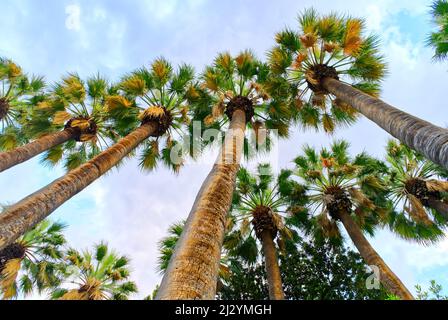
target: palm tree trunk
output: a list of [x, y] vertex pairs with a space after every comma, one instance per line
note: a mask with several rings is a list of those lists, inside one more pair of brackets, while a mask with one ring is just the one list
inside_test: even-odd
[[148, 123], [137, 129], [110, 148], [106, 150], [90, 161], [70, 172], [61, 178], [53, 182], [47, 186], [10, 207], [0, 214], [0, 250], [11, 244], [22, 235], [47, 217], [68, 200], [80, 192], [116, 165], [141, 143], [157, 131], [157, 125], [152, 123]]
[[401, 281], [393, 272], [374, 249], [367, 240], [359, 227], [347, 212], [340, 212], [339, 216], [350, 237], [361, 255], [367, 264], [379, 268], [380, 272], [380, 280], [384, 287], [393, 294], [404, 300], [414, 300], [413, 296]]
[[434, 199], [430, 198], [428, 201], [428, 206], [436, 211], [448, 221], [448, 203], [443, 202], [442, 200]]
[[211, 172], [203, 184], [196, 199], [181, 237], [178, 242], [174, 253], [157, 295], [156, 300], [213, 300], [216, 296], [216, 286], [225, 231], [226, 220], [230, 208], [236, 181], [236, 175], [239, 170], [246, 126], [246, 117], [244, 112], [238, 110], [233, 113], [232, 120], [223, 145], [220, 155]]
[[269, 289], [269, 295], [271, 300], [285, 300], [284, 294], [283, 287], [277, 254], [272, 235], [268, 229], [262, 232], [261, 238], [264, 256], [265, 258], [266, 270]]
[[34, 141], [21, 147], [15, 149], [8, 152], [0, 153], [0, 173], [10, 168], [27, 161], [31, 159], [45, 151], [64, 143], [76, 137], [76, 132], [70, 129], [66, 129], [45, 136]]
[[434, 125], [428, 122], [406, 113], [376, 98], [370, 96], [352, 87], [332, 78], [325, 78], [322, 83], [325, 89], [343, 101], [374, 122], [390, 134], [405, 144], [422, 154], [428, 159], [448, 169], [448, 130]]

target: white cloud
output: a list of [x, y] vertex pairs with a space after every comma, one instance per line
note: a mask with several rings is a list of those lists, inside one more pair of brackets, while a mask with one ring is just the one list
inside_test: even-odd
[[65, 9], [65, 13], [67, 14], [65, 25], [68, 30], [76, 31], [80, 31], [81, 29], [81, 7], [77, 4], [70, 4], [72, 5], [67, 5]]

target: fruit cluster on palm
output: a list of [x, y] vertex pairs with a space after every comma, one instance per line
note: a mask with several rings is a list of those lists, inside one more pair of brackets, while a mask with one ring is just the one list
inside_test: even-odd
[[[364, 234], [374, 235], [375, 228], [388, 227], [404, 238], [424, 242], [435, 242], [443, 237], [448, 215], [447, 192], [448, 148], [448, 131], [406, 113], [379, 100], [380, 84], [387, 72], [378, 36], [366, 34], [364, 20], [336, 14], [321, 15], [309, 8], [300, 15], [298, 30], [288, 28], [276, 35], [276, 45], [269, 52], [266, 63], [259, 59], [248, 49], [238, 54], [220, 53], [199, 77], [190, 65], [182, 64], [176, 69], [164, 58], [158, 58], [148, 67], [143, 67], [126, 75], [117, 83], [112, 83], [98, 75], [83, 81], [77, 74], [69, 74], [51, 88], [46, 88], [42, 78], [25, 76], [16, 64], [6, 59], [0, 59], [0, 110], [1, 134], [0, 173], [44, 153], [42, 161], [54, 165], [63, 162], [68, 173], [35, 193], [8, 207], [0, 215], [0, 249], [5, 260], [1, 266], [7, 284], [3, 290], [5, 297], [13, 297], [18, 263], [27, 257], [24, 238], [60, 206], [128, 158], [138, 155], [142, 169], [153, 170], [161, 163], [178, 173], [188, 157], [197, 158], [204, 147], [217, 144], [220, 149], [218, 158], [199, 192], [184, 227], [174, 229], [181, 235], [163, 258], [164, 277], [156, 299], [213, 299], [216, 295], [218, 274], [227, 268], [222, 263], [223, 249], [227, 260], [242, 248], [258, 250], [257, 239], [261, 242], [271, 299], [283, 299], [283, 293], [277, 257], [284, 244], [300, 232], [337, 245], [342, 243], [342, 225], [368, 265], [379, 267], [384, 288], [403, 299], [412, 299], [412, 295], [371, 246]], [[339, 126], [352, 125], [362, 114], [399, 140], [389, 144], [385, 163], [364, 153], [352, 158], [348, 153], [348, 143], [341, 141], [319, 151], [307, 146], [303, 154], [295, 159], [295, 171], [282, 171], [275, 180], [267, 165], [260, 166], [256, 177], [240, 167], [243, 156], [249, 157], [270, 147], [272, 134], [287, 138], [293, 125], [323, 130], [331, 135]], [[93, 254], [70, 250], [68, 262], [77, 287], [55, 291], [55, 297], [93, 300], [109, 298], [124, 299], [136, 289], [128, 280], [127, 259], [118, 257], [104, 245], [98, 245]], [[431, 37], [440, 57], [444, 57], [446, 0], [434, 4], [434, 14], [442, 26], [441, 35]], [[210, 128], [223, 135], [222, 139], [207, 139]], [[22, 283], [24, 293], [34, 280]], [[248, 136], [253, 130], [255, 147]], [[199, 137], [195, 122], [200, 122]]]

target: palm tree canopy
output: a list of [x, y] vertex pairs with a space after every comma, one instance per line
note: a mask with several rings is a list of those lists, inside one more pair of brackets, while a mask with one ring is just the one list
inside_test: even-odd
[[61, 283], [63, 276], [64, 266], [61, 262], [63, 254], [62, 248], [66, 242], [63, 232], [67, 226], [60, 223], [55, 223], [45, 220], [23, 236], [15, 243], [0, 252], [0, 280], [1, 294], [4, 299], [8, 299], [15, 298], [20, 293], [26, 296], [36, 290], [40, 293], [57, 286]]
[[427, 40], [427, 44], [435, 50], [434, 59], [439, 60], [445, 60], [448, 56], [448, 0], [437, 0], [432, 4], [431, 9], [431, 13], [433, 17], [434, 21], [438, 25], [438, 30], [430, 35]]
[[406, 146], [394, 140], [389, 140], [387, 147], [387, 153], [386, 162], [389, 168], [387, 176], [385, 177], [389, 190], [389, 197], [392, 200], [397, 211], [391, 213], [389, 223], [398, 234], [406, 239], [411, 239], [424, 242], [429, 241], [436, 241], [444, 237], [444, 229], [448, 220], [435, 210], [429, 207], [428, 200], [432, 198], [442, 201], [448, 201], [448, 182], [439, 180], [444, 176], [448, 176], [446, 170], [427, 160], [423, 156]]
[[74, 284], [77, 288], [70, 290], [60, 288], [53, 291], [52, 299], [73, 300], [127, 300], [131, 294], [138, 292], [134, 282], [127, 280], [130, 278], [129, 259], [124, 256], [120, 256], [109, 248], [106, 243], [100, 243], [94, 247], [94, 251], [85, 251], [81, 253], [74, 249], [69, 249], [65, 256], [68, 265], [66, 279], [66, 284]]
[[76, 74], [69, 74], [53, 86], [52, 92], [41, 102], [37, 106], [35, 114], [29, 125], [29, 132], [37, 138], [52, 131], [64, 129], [71, 129], [76, 133], [75, 138], [62, 145], [57, 146], [49, 150], [42, 159], [43, 163], [53, 166], [63, 162], [66, 170], [73, 170], [111, 146], [115, 142], [123, 135], [131, 124], [123, 118], [113, 117], [107, 108], [108, 97], [116, 92], [116, 88], [100, 75], [93, 76], [84, 81]]
[[[195, 108], [195, 115], [193, 119], [203, 121], [206, 130], [211, 128], [225, 131], [229, 122], [232, 118], [233, 112], [239, 109], [245, 112], [246, 116], [247, 128], [254, 130], [256, 142], [261, 145], [267, 140], [270, 140], [269, 130], [277, 130], [279, 137], [287, 137], [289, 133], [289, 121], [291, 114], [288, 104], [289, 84], [281, 79], [272, 75], [267, 64], [262, 62], [249, 50], [244, 50], [234, 57], [228, 52], [219, 53], [212, 66], [207, 66], [201, 78], [202, 95], [208, 97], [208, 103], [203, 103]], [[246, 137], [245, 146], [245, 155], [248, 156], [249, 141]]]
[[43, 77], [33, 76], [29, 77], [24, 74], [20, 66], [8, 59], [4, 58], [0, 58], [0, 150], [9, 151], [27, 142], [28, 138], [22, 130], [29, 120], [36, 103], [40, 100], [46, 85]]
[[121, 112], [127, 109], [129, 115], [137, 122], [145, 123], [153, 121], [157, 122], [159, 129], [155, 136], [148, 140], [141, 149], [140, 164], [144, 170], [155, 170], [160, 162], [177, 173], [185, 162], [185, 156], [190, 153], [190, 148], [184, 146], [190, 139], [188, 129], [191, 122], [192, 105], [198, 101], [200, 97], [196, 83], [194, 82], [195, 74], [194, 68], [186, 64], [181, 64], [175, 71], [170, 62], [163, 58], [158, 58], [151, 64], [149, 68], [143, 67], [126, 76], [119, 85], [121, 96], [111, 97], [111, 102], [115, 99], [126, 99], [132, 102], [128, 108], [124, 108], [121, 104], [110, 104], [111, 109], [115, 112]]
[[294, 159], [297, 169], [296, 173], [307, 187], [311, 217], [311, 225], [307, 226], [307, 232], [312, 233], [317, 240], [321, 241], [328, 237], [336, 245], [342, 244], [339, 226], [339, 211], [343, 210], [352, 215], [357, 224], [366, 232], [373, 235], [376, 226], [387, 217], [391, 204], [385, 198], [386, 187], [380, 177], [380, 173], [386, 170], [384, 163], [371, 157], [367, 153], [362, 153], [352, 158], [348, 152], [349, 144], [344, 141], [337, 141], [332, 144], [330, 148], [322, 148], [319, 152], [308, 146], [304, 148], [303, 154]]
[[280, 250], [284, 250], [286, 245], [298, 239], [298, 235], [292, 228], [294, 222], [300, 221], [307, 216], [304, 206], [307, 200], [305, 196], [305, 188], [291, 179], [292, 172], [285, 170], [275, 177], [269, 164], [260, 164], [257, 169], [256, 174], [251, 174], [248, 170], [243, 168], [238, 172], [236, 189], [234, 194], [232, 208], [227, 227], [229, 231], [226, 237], [224, 247], [228, 252], [228, 256], [241, 258], [248, 263], [256, 263], [259, 252], [256, 239], [260, 239], [262, 232], [268, 230], [272, 233], [273, 239], [277, 239], [277, 244]]
[[286, 79], [294, 84], [292, 95], [294, 99], [292, 109], [298, 122], [303, 126], [318, 129], [323, 128], [326, 132], [331, 133], [340, 125], [348, 125], [354, 123], [357, 117], [357, 113], [355, 109], [328, 93], [322, 85], [322, 80], [327, 77], [333, 78], [346, 83], [372, 96], [378, 96], [380, 92], [380, 82], [386, 73], [386, 66], [384, 60], [379, 51], [379, 38], [374, 35], [365, 35], [365, 20], [347, 16], [343, 16], [333, 13], [326, 15], [320, 15], [313, 9], [308, 9], [299, 15], [299, 30], [295, 31], [288, 28], [276, 35], [277, 45], [269, 52], [269, 63], [273, 73], [281, 75]]

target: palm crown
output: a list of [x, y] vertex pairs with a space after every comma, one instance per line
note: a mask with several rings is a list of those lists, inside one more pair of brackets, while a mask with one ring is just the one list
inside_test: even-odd
[[386, 178], [387, 185], [389, 186], [389, 195], [396, 208], [401, 209], [392, 214], [390, 222], [398, 233], [405, 238], [410, 239], [416, 239], [420, 241], [431, 240], [435, 241], [443, 237], [444, 233], [443, 229], [446, 225], [448, 220], [448, 212], [439, 212], [431, 206], [431, 201], [443, 203], [447, 203], [448, 197], [448, 183], [440, 180], [441, 176], [446, 176], [446, 171], [429, 161], [419, 154], [408, 147], [393, 140], [388, 142], [387, 151], [387, 163], [389, 167], [388, 174]]
[[119, 86], [124, 96], [132, 102], [128, 111], [133, 115], [135, 120], [145, 123], [155, 120], [158, 124], [158, 131], [153, 138], [145, 143], [140, 159], [142, 168], [153, 171], [160, 161], [177, 173], [184, 163], [185, 154], [189, 152], [189, 148], [184, 148], [184, 140], [188, 135], [188, 127], [191, 121], [190, 115], [191, 111], [191, 106], [199, 97], [198, 89], [194, 82], [194, 70], [191, 66], [183, 64], [175, 71], [170, 63], [162, 57], [152, 63], [149, 69], [144, 67], [125, 77]]
[[56, 289], [52, 295], [54, 299], [69, 300], [127, 300], [131, 294], [137, 291], [136, 285], [132, 282], [128, 280], [130, 276], [129, 267], [129, 259], [124, 256], [119, 256], [114, 252], [109, 249], [107, 244], [102, 243], [94, 247], [94, 252], [85, 251], [81, 253], [73, 249], [68, 250], [66, 254], [66, 258], [68, 266], [66, 282], [73, 284], [77, 287], [71, 290], [63, 289]]
[[71, 170], [78, 167], [112, 145], [123, 133], [122, 124], [119, 123], [118, 118], [114, 119], [108, 111], [108, 98], [116, 89], [105, 79], [99, 75], [89, 78], [85, 83], [77, 74], [70, 74], [55, 85], [50, 95], [43, 101], [38, 104], [34, 119], [30, 123], [31, 130], [37, 137], [50, 131], [59, 130], [63, 128], [72, 130], [77, 133], [75, 139], [50, 149], [44, 156], [42, 161], [51, 165], [55, 165], [63, 161], [66, 169]]
[[379, 83], [386, 73], [386, 67], [378, 48], [379, 42], [375, 35], [365, 36], [365, 24], [363, 20], [335, 14], [321, 16], [313, 9], [307, 9], [299, 17], [299, 32], [287, 29], [277, 34], [276, 39], [277, 44], [269, 54], [269, 62], [273, 72], [281, 75], [294, 84], [292, 95], [294, 99], [292, 108], [295, 112], [296, 119], [305, 127], [322, 128], [328, 133], [332, 133], [338, 125], [347, 125], [352, 123], [356, 120], [357, 114], [356, 110], [330, 94], [322, 85], [322, 80], [327, 77], [348, 83], [354, 87], [373, 96], [378, 96], [380, 89]]
[[34, 103], [38, 100], [45, 87], [45, 83], [42, 77], [29, 77], [25, 75], [20, 67], [12, 61], [4, 58], [0, 58], [0, 148], [7, 151], [27, 142], [27, 137], [21, 129], [27, 123], [34, 107]]
[[234, 57], [228, 52], [219, 54], [215, 60], [212, 66], [207, 67], [202, 77], [202, 87], [211, 95], [212, 103], [196, 109], [196, 119], [203, 119], [206, 126], [219, 129], [225, 127], [235, 110], [239, 109], [244, 111], [249, 128], [253, 129], [258, 137], [262, 129], [277, 129], [280, 136], [287, 136], [288, 132], [290, 112], [288, 106], [278, 93], [281, 89], [284, 94], [288, 88], [284, 89], [286, 84], [273, 81], [268, 65], [258, 60], [251, 51], [246, 50]]
[[230, 256], [242, 257], [246, 262], [255, 263], [258, 256], [258, 249], [256, 243], [256, 238], [261, 239], [261, 234], [265, 231], [270, 231], [273, 240], [277, 239], [278, 247], [284, 251], [286, 243], [297, 240], [297, 234], [290, 226], [290, 222], [294, 221], [294, 217], [306, 216], [306, 211], [303, 206], [306, 202], [305, 191], [303, 187], [291, 179], [292, 172], [284, 171], [275, 179], [269, 164], [263, 164], [258, 167], [257, 174], [253, 175], [244, 168], [239, 171], [237, 178], [237, 185], [233, 200], [232, 213], [228, 223], [229, 234], [227, 235], [224, 247], [228, 250]]
[[[0, 281], [1, 293], [4, 299], [8, 299], [16, 297], [20, 293], [26, 295], [31, 293], [36, 288], [40, 294], [47, 289], [53, 288], [59, 285], [62, 280], [64, 267], [61, 263], [61, 259], [63, 255], [62, 248], [66, 241], [62, 233], [65, 228], [64, 224], [56, 223], [52, 223], [46, 220], [20, 238], [17, 242], [0, 252]], [[21, 275], [18, 279], [20, 271]]]
[[349, 214], [354, 214], [355, 222], [366, 232], [373, 235], [375, 227], [379, 221], [387, 216], [389, 203], [385, 200], [385, 192], [386, 188], [377, 174], [386, 170], [384, 164], [364, 153], [360, 154], [353, 158], [348, 155], [348, 142], [340, 141], [332, 144], [330, 149], [324, 148], [319, 152], [310, 147], [305, 147], [304, 154], [296, 158], [297, 174], [307, 186], [312, 218], [312, 223], [308, 228], [308, 232], [312, 232], [318, 241], [328, 238], [335, 244], [340, 244], [341, 236], [338, 223], [339, 219], [339, 212], [343, 210]]
[[435, 50], [434, 58], [438, 60], [444, 59], [448, 57], [448, 1], [444, 0], [438, 0], [433, 3], [431, 12], [433, 16], [435, 22], [439, 28], [437, 32], [433, 32], [429, 37], [427, 41], [428, 45], [434, 48]]

